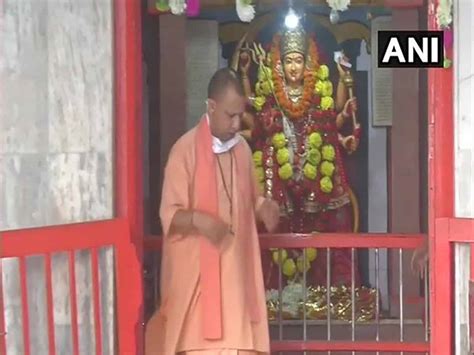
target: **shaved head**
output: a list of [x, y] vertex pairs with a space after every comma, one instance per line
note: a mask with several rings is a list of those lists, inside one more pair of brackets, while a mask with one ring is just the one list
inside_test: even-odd
[[239, 132], [242, 117], [246, 107], [246, 99], [242, 85], [235, 71], [225, 68], [217, 71], [212, 77], [209, 83], [208, 90], [207, 111], [210, 121], [210, 126], [212, 134], [223, 141], [231, 140]]
[[239, 95], [244, 96], [244, 91], [241, 83], [235, 71], [231, 69], [227, 68], [223, 68], [216, 71], [212, 77], [209, 83], [208, 88], [208, 98], [210, 99], [217, 100], [230, 88], [234, 89]]

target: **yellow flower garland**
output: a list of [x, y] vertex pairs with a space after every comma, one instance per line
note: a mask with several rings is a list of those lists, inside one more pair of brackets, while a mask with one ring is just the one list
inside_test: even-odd
[[257, 96], [253, 102], [253, 105], [256, 111], [261, 111], [266, 102], [266, 98], [263, 96]]
[[289, 180], [293, 175], [293, 168], [290, 163], [284, 163], [279, 169], [278, 174], [279, 172], [279, 177], [283, 180]]
[[289, 162], [289, 156], [290, 158], [289, 151], [287, 148], [282, 148], [277, 150], [277, 160], [279, 165], [283, 165], [288, 162]]
[[253, 161], [255, 166], [257, 167], [261, 167], [263, 164], [263, 152], [259, 150], [258, 150], [254, 152], [252, 158], [253, 156]]
[[306, 163], [304, 167], [304, 176], [310, 180], [315, 180], [317, 176], [317, 169], [315, 165], [308, 163]]
[[275, 148], [278, 149], [284, 148], [286, 145], [286, 138], [284, 134], [282, 133], [276, 133], [272, 138], [272, 143]]

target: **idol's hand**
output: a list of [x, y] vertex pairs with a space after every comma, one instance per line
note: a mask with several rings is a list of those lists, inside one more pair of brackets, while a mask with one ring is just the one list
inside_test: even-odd
[[231, 62], [231, 68], [235, 71], [237, 71], [239, 67], [239, 63], [240, 55], [242, 51], [242, 47], [244, 44], [247, 37], [247, 32], [239, 41], [234, 52]]
[[359, 141], [354, 135], [350, 135], [343, 138], [341, 143], [346, 150], [347, 152], [352, 153], [356, 151], [358, 147], [359, 143]]
[[343, 55], [336, 64], [337, 66], [338, 71], [340, 78], [344, 77], [346, 74], [346, 70], [348, 70], [345, 66], [341, 65], [341, 62], [349, 62], [349, 61], [348, 57], [343, 54]]
[[280, 213], [280, 209], [277, 203], [270, 199], [265, 199], [265, 200], [260, 207], [258, 213], [259, 218], [264, 224], [267, 230], [267, 231], [271, 233], [275, 231], [278, 226], [279, 222]]
[[195, 211], [193, 217], [193, 223], [198, 232], [202, 235], [206, 237], [215, 245], [219, 245], [226, 236], [231, 233], [230, 226], [219, 218], [209, 214]]
[[352, 97], [351, 99], [347, 100], [344, 106], [343, 111], [343, 115], [346, 117], [350, 117], [348, 116], [352, 115], [352, 112], [356, 113], [358, 109], [357, 105], [357, 101], [356, 97]]
[[243, 76], [247, 76], [248, 75], [251, 62], [251, 59], [248, 51], [242, 51], [240, 55], [239, 67], [240, 71]]
[[253, 59], [256, 63], [256, 64], [261, 65], [265, 64], [267, 61], [267, 54], [260, 43], [258, 43], [258, 44], [254, 42], [252, 51]]

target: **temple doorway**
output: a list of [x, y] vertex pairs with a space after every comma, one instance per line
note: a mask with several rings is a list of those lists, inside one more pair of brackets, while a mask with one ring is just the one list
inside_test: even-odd
[[[317, 3], [308, 7], [306, 32], [316, 45], [320, 65], [328, 69], [328, 76], [323, 73], [314, 80], [331, 83], [331, 94], [318, 96], [333, 98], [335, 111], [343, 109], [337, 103], [338, 68], [334, 61], [335, 53], [343, 52], [351, 66], [353, 93], [357, 98], [358, 147], [354, 152], [340, 151], [340, 169], [344, 170], [348, 188], [348, 203], [336, 213], [318, 213], [309, 218], [321, 222], [323, 231], [313, 225], [301, 231], [287, 226], [282, 232], [322, 232], [321, 244], [328, 233], [367, 236], [368, 248], [346, 248], [344, 253], [338, 253], [337, 245], [332, 247], [329, 259], [325, 248], [308, 248], [307, 253], [301, 253], [301, 249], [274, 247], [264, 238], [262, 245], [268, 304], [273, 338], [327, 340], [378, 339], [424, 341], [428, 336], [427, 319], [426, 280], [410, 272], [409, 266], [413, 248], [428, 231], [428, 183], [427, 140], [428, 133], [427, 72], [419, 69], [379, 69], [376, 65], [376, 31], [386, 29], [427, 29], [426, 8], [422, 6], [410, 8], [355, 6], [342, 13], [338, 21], [334, 21], [327, 5]], [[208, 80], [217, 68], [234, 65], [239, 41], [247, 32], [247, 43], [242, 46], [251, 56], [256, 56], [249, 71], [255, 116], [265, 110], [260, 102], [265, 95], [257, 84], [263, 83], [258, 63], [259, 47], [271, 58], [274, 34], [282, 30], [282, 17], [287, 9], [263, 6], [250, 24], [241, 23], [232, 8], [204, 7], [199, 17], [193, 19], [167, 14], [157, 15], [152, 3], [143, 3], [144, 121], [145, 232], [149, 237], [144, 253], [145, 311], [147, 317], [154, 311], [158, 294], [159, 263], [156, 250], [161, 233], [158, 212], [164, 164], [169, 150], [176, 139], [195, 124], [205, 109], [205, 93]], [[303, 315], [298, 307], [305, 261], [301, 263], [303, 254], [309, 263], [305, 282], [309, 283], [306, 296], [312, 297], [305, 307], [314, 311]], [[342, 138], [355, 134], [350, 121], [341, 131]], [[328, 293], [340, 307], [331, 308], [324, 305]], [[285, 304], [276, 306], [279, 293], [284, 293]], [[251, 142], [254, 152], [263, 151], [255, 140]], [[351, 317], [357, 317], [357, 330], [350, 326]], [[387, 242], [379, 243], [379, 238], [386, 234]], [[332, 326], [327, 326], [327, 315], [331, 317]], [[302, 326], [303, 317], [309, 325]], [[405, 235], [414, 236], [403, 241]], [[323, 85], [321, 90], [330, 90]]]

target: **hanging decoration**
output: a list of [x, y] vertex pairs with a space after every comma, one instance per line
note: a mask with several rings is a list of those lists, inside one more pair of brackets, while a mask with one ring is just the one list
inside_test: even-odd
[[340, 17], [339, 12], [341, 12], [347, 10], [349, 5], [350, 5], [350, 0], [326, 0], [331, 10], [329, 17], [332, 24], [337, 24], [339, 21]]
[[186, 13], [188, 17], [196, 17], [199, 15], [200, 11], [200, 0], [187, 0], [186, 9]]
[[236, 0], [236, 11], [239, 18], [242, 22], [250, 22], [254, 19], [255, 15], [255, 9], [252, 3], [252, 0]]
[[168, 5], [168, 0], [157, 0], [155, 3], [155, 7], [158, 12], [169, 12], [170, 10], [169, 3]]
[[441, 29], [445, 29], [450, 27], [452, 23], [452, 0], [439, 0], [439, 1], [436, 14], [437, 23], [439, 28]]
[[452, 0], [439, 0], [439, 1], [436, 13], [436, 17], [438, 28], [444, 31], [444, 68], [448, 68], [452, 66], [452, 61], [447, 55], [447, 51], [452, 48], [453, 43], [453, 39], [452, 20], [453, 22], [452, 11], [453, 7]]
[[173, 15], [182, 15], [184, 12], [186, 8], [186, 1], [184, 0], [169, 0], [169, 6]]

